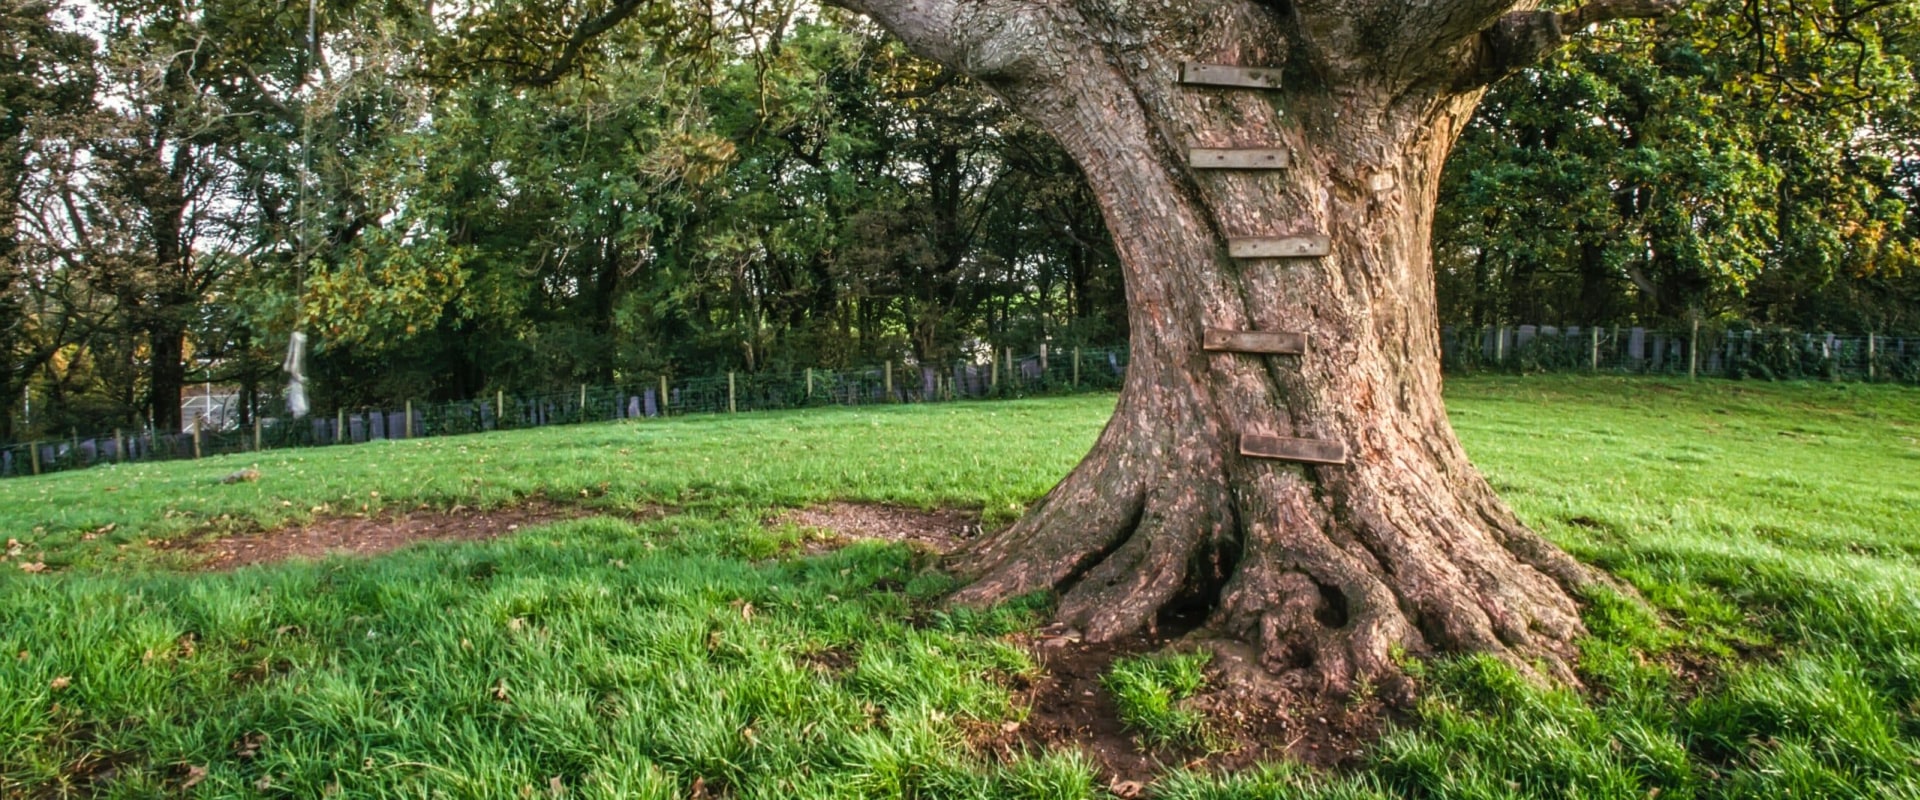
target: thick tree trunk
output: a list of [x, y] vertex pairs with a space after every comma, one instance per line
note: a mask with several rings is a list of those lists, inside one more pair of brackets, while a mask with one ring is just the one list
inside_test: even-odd
[[185, 381], [185, 333], [181, 326], [163, 320], [149, 327], [150, 364], [149, 375], [149, 412], [151, 424], [158, 431], [173, 433], [183, 430], [184, 421], [181, 417], [181, 402]]
[[[1599, 577], [1530, 531], [1500, 502], [1463, 453], [1442, 406], [1430, 236], [1441, 164], [1490, 76], [1556, 40], [1568, 16], [1515, 10], [1511, 0], [1299, 2], [1119, 3], [1085, 0], [1041, 8], [1015, 2], [918, 0], [889, 4], [851, 1], [929, 55], [979, 75], [1022, 114], [1054, 135], [1082, 168], [1116, 242], [1127, 285], [1133, 360], [1116, 412], [1089, 456], [1022, 521], [961, 555], [954, 566], [971, 581], [955, 600], [981, 604], [1035, 591], [1059, 592], [1058, 619], [1103, 642], [1153, 629], [1172, 615], [1204, 611], [1207, 633], [1256, 647], [1265, 666], [1328, 692], [1398, 677], [1395, 653], [1482, 652], [1571, 681], [1572, 639], [1583, 631], [1574, 594]], [[1245, 433], [1327, 440], [1345, 446], [1346, 464], [1311, 465], [1242, 456]], [[1244, 355], [1203, 350], [1207, 329], [1303, 332], [1309, 345], [1302, 356]], [[1223, 89], [1182, 84], [1186, 62], [1288, 67], [1278, 90]], [[1193, 148], [1285, 148], [1293, 165], [1282, 171], [1194, 170], [1187, 151]], [[1228, 255], [1231, 237], [1329, 236], [1332, 254], [1323, 257], [1245, 260]]]

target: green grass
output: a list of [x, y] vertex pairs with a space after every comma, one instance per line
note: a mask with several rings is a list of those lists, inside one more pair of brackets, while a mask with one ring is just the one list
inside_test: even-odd
[[[1044, 597], [985, 612], [941, 613], [930, 601], [951, 586], [908, 548], [865, 544], [819, 556], [780, 555], [783, 534], [760, 523], [773, 508], [835, 498], [976, 507], [1003, 521], [1046, 490], [1089, 447], [1113, 401], [1087, 397], [972, 405], [848, 409], [589, 426], [123, 467], [0, 482], [0, 535], [20, 541], [0, 580], [0, 796], [547, 797], [687, 797], [696, 782], [722, 797], [1100, 797], [1104, 791], [1082, 759], [1063, 753], [998, 765], [971, 752], [968, 736], [1023, 717], [1006, 685], [1036, 666], [1009, 638], [1044, 617]], [[1472, 455], [1524, 517], [1557, 542], [1637, 586], [1655, 608], [1595, 597], [1582, 647], [1588, 694], [1536, 688], [1484, 658], [1427, 663], [1417, 717], [1382, 740], [1354, 773], [1328, 776], [1281, 764], [1223, 777], [1174, 772], [1155, 789], [1168, 798], [1569, 798], [1920, 797], [1920, 393], [1885, 387], [1554, 378], [1474, 378], [1449, 385], [1449, 406]], [[535, 495], [607, 512], [488, 543], [419, 545], [381, 558], [262, 566], [219, 575], [178, 573], [179, 555], [151, 543], [359, 509], [501, 505]], [[260, 482], [220, 486], [217, 477], [257, 462]], [[1173, 696], [1183, 681], [1152, 675], [1139, 683]], [[638, 523], [628, 512], [655, 504], [676, 513]]]
[[1112, 697], [1122, 722], [1148, 746], [1204, 747], [1207, 743], [1206, 718], [1196, 710], [1180, 706], [1180, 701], [1192, 696], [1205, 683], [1205, 666], [1212, 658], [1208, 652], [1160, 653], [1126, 657], [1116, 660], [1102, 680], [1103, 687]]

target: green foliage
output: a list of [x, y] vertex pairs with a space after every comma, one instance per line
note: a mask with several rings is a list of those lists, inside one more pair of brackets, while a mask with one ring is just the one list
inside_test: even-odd
[[1900, 160], [1909, 152], [1920, 7], [1912, 3], [1751, 3], [1718, 0], [1688, 4], [1680, 16], [1658, 25], [1617, 25], [1581, 38], [1553, 61], [1503, 82], [1490, 93], [1449, 163], [1436, 238], [1444, 319], [1465, 324], [1672, 323], [1693, 314], [1805, 328], [1900, 330], [1920, 325], [1911, 312], [1915, 267], [1906, 214], [1911, 178]]

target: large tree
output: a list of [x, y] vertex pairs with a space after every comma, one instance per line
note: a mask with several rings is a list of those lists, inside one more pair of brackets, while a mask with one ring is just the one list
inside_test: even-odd
[[[1133, 359], [1116, 412], [1089, 456], [1024, 519], [961, 556], [962, 602], [986, 602], [1039, 590], [1059, 591], [1058, 619], [1094, 641], [1117, 640], [1201, 609], [1212, 633], [1252, 648], [1266, 667], [1328, 691], [1397, 677], [1396, 653], [1487, 652], [1539, 672], [1571, 680], [1572, 639], [1583, 630], [1575, 595], [1602, 578], [1525, 527], [1468, 462], [1443, 410], [1430, 238], [1441, 164], [1489, 84], [1550, 52], [1569, 35], [1605, 20], [1662, 16], [1675, 6], [1666, 0], [1602, 0], [1562, 13], [1511, 0], [1129, 0], [834, 0], [877, 21], [921, 55], [978, 80], [1062, 144], [1084, 173], [1116, 242], [1127, 286]], [[1208, 350], [1208, 330], [1304, 333], [1304, 355], [1267, 355]], [[1197, 170], [1191, 148], [1273, 148], [1291, 156], [1287, 170]], [[1277, 68], [1272, 85], [1252, 89], [1196, 85], [1189, 63]], [[1236, 258], [1234, 238], [1324, 237], [1324, 256]], [[1321, 463], [1243, 455], [1249, 451], [1302, 455]]]

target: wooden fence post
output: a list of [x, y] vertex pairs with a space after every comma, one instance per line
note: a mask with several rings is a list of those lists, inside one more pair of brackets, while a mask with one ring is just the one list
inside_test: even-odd
[[1869, 332], [1867, 339], [1867, 374], [1868, 382], [1873, 382], [1876, 377], [1876, 337], [1873, 332]]
[[734, 371], [728, 371], [728, 413], [736, 413], [736, 384]]
[[1076, 346], [1073, 350], [1073, 360], [1072, 385], [1074, 389], [1078, 389], [1080, 381], [1081, 359], [1081, 349]]
[[579, 413], [579, 418], [581, 422], [587, 421], [587, 386], [581, 383], [580, 390]]
[[893, 373], [892, 364], [891, 360], [886, 360], [884, 367], [884, 390], [887, 403], [894, 402]]
[[1594, 372], [1598, 372], [1599, 356], [1599, 330], [1596, 325], [1590, 328], [1590, 371]]
[[115, 447], [115, 460], [118, 462], [124, 462], [128, 460], [125, 448], [122, 429], [116, 428], [114, 433]]
[[998, 350], [991, 347], [989, 352], [990, 380], [990, 390], [997, 390], [999, 383], [999, 373]]
[[805, 372], [806, 384], [806, 399], [810, 401], [814, 393], [814, 377], [812, 368], [806, 368]]
[[193, 441], [194, 459], [200, 459], [203, 455], [203, 448], [202, 435], [204, 415], [194, 423]]
[[30, 459], [33, 473], [36, 477], [42, 473], [42, 467], [39, 449], [37, 441], [29, 443]]
[[661, 417], [668, 417], [668, 378], [664, 374], [659, 377], [660, 390], [659, 405], [659, 412]]
[[256, 411], [253, 422], [253, 449], [257, 452], [262, 450], [262, 423]]
[[403, 438], [408, 439], [414, 438], [413, 422], [413, 409], [411, 400], [407, 400], [404, 405]]
[[343, 407], [336, 410], [336, 426], [334, 431], [333, 444], [339, 444], [346, 441], [350, 441], [350, 437], [346, 425], [346, 420]]
[[1505, 360], [1506, 333], [1506, 328], [1502, 326], [1497, 329], [1496, 336], [1495, 361], [1496, 365], [1503, 365]]

